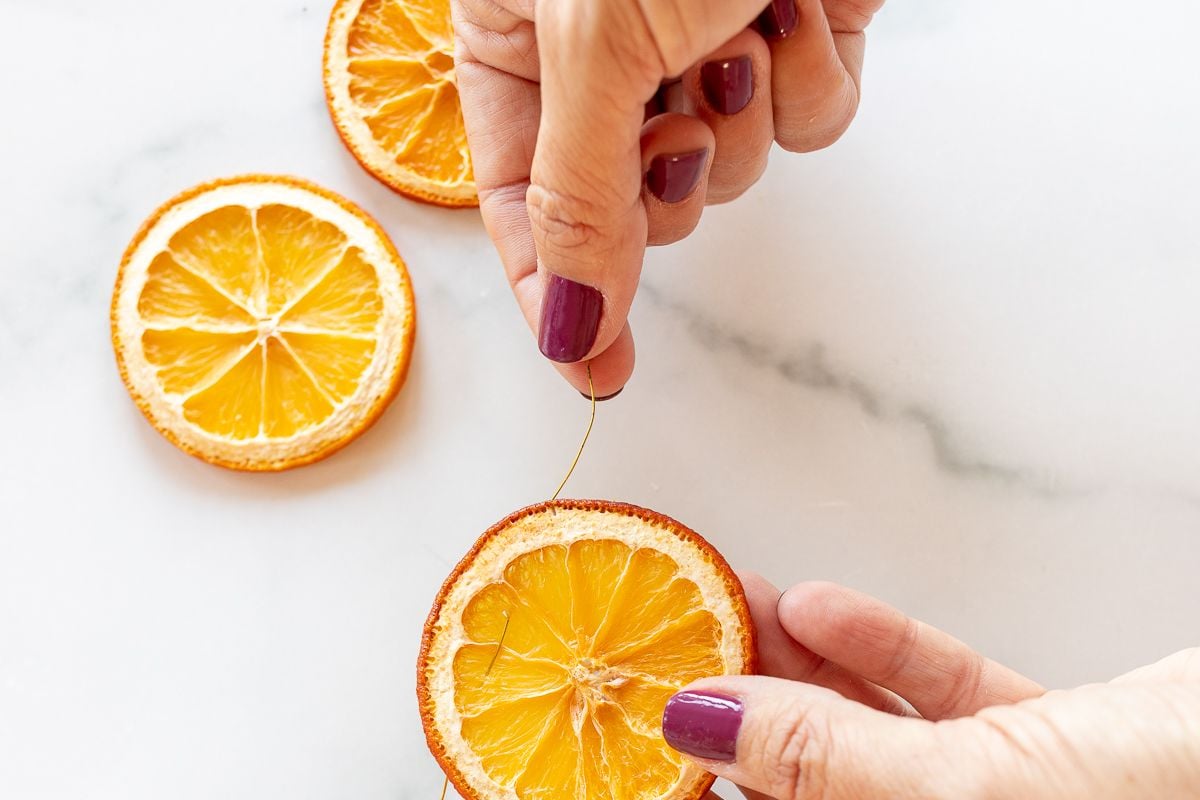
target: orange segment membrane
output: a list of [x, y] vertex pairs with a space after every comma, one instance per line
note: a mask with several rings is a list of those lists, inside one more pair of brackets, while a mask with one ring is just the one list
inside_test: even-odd
[[445, 0], [427, 0], [421, 3], [366, 0], [348, 33], [349, 97], [358, 107], [374, 141], [401, 167], [434, 184], [453, 185], [474, 179], [454, 75], [453, 42], [449, 5]]
[[316, 218], [301, 209], [279, 205], [267, 205], [256, 210], [255, 218], [267, 282], [265, 314], [276, 314], [311, 290], [325, 274], [335, 267], [345, 251], [347, 239], [333, 224]]
[[202, 331], [186, 328], [164, 330], [146, 330], [142, 336], [142, 345], [148, 362], [156, 367], [159, 380], [167, 394], [188, 395], [227, 372], [255, 343], [256, 335], [252, 330], [243, 333]]
[[244, 309], [260, 308], [262, 301], [263, 266], [251, 210], [240, 206], [228, 206], [216, 209], [192, 221], [175, 233], [169, 242], [168, 251], [181, 263], [204, 279], [214, 288], [233, 300]]
[[[661, 746], [661, 713], [669, 696], [694, 678], [721, 673], [721, 625], [707, 610], [694, 583], [678, 577], [679, 565], [659, 551], [633, 548], [618, 540], [598, 539], [548, 546], [519, 556], [504, 569], [502, 581], [485, 586], [467, 603], [462, 620], [469, 641], [454, 656], [455, 705], [463, 716], [461, 733], [492, 779], [524, 800], [556, 797], [651, 798], [662, 796], [682, 777], [683, 759]], [[508, 626], [501, 649], [496, 649], [507, 616]]]
[[433, 82], [433, 76], [424, 62], [399, 56], [384, 58], [366, 58], [350, 62], [349, 92], [355, 102], [367, 108], [381, 108], [385, 103], [412, 92], [419, 87], [426, 87]]
[[148, 328], [141, 337], [142, 348], [166, 393], [182, 396], [184, 417], [205, 431], [234, 439], [287, 438], [321, 423], [355, 394], [376, 352], [375, 331], [384, 310], [376, 271], [336, 226], [294, 206], [271, 204], [254, 209], [236, 205], [218, 208], [193, 220], [173, 235], [166, 250], [154, 256], [138, 300], [138, 313]]
[[[427, 50], [431, 44], [415, 27], [402, 3], [391, 0], [367, 0], [362, 5], [349, 33], [348, 46], [349, 55], [353, 58], [390, 57], [404, 57], [412, 53]], [[448, 10], [445, 18], [450, 19]]]
[[344, 254], [337, 266], [304, 296], [295, 302], [280, 318], [280, 327], [286, 331], [319, 331], [367, 335], [373, 333], [382, 313], [382, 299], [379, 294], [379, 284], [374, 268], [364, 260], [358, 249], [351, 249]]
[[417, 129], [407, 138], [397, 160], [419, 175], [427, 178], [450, 182], [455, 182], [470, 178], [472, 173], [463, 120], [456, 87], [453, 83], [444, 83], [435, 91], [428, 108], [415, 124]]
[[187, 399], [183, 406], [184, 415], [191, 422], [208, 431], [237, 439], [249, 439], [260, 435], [262, 418], [263, 352], [261, 347], [254, 347], [216, 382]]
[[237, 329], [247, 330], [256, 326], [256, 320], [241, 305], [216, 289], [211, 281], [181, 266], [168, 252], [158, 254], [152, 261], [138, 301], [138, 313], [147, 325], [208, 327], [222, 330]]

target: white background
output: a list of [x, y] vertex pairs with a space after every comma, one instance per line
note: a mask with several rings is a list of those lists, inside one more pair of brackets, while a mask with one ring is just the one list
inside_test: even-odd
[[[480, 531], [513, 509], [546, 496], [564, 471], [586, 420], [586, 404], [539, 359], [474, 211], [448, 212], [404, 201], [362, 173], [331, 131], [318, 71], [327, 1], [179, 2], [0, 0], [0, 419], [0, 796], [8, 798], [436, 798], [441, 778], [425, 749], [415, 710], [413, 666], [423, 618], [439, 582]], [[675, 516], [708, 536], [738, 567], [759, 570], [781, 584], [824, 577], [872, 592], [1055, 687], [1104, 678], [1200, 641], [1200, 106], [1199, 5], [1188, 0], [1135, 4], [1113, 0], [892, 0], [870, 31], [864, 105], [854, 129], [831, 151], [805, 157], [774, 153], [768, 177], [738, 204], [710, 211], [691, 241], [650, 254], [633, 316], [640, 366], [621, 399], [602, 406], [593, 441], [567, 493], [637, 502]], [[412, 268], [421, 320], [409, 384], [373, 431], [330, 461], [284, 475], [248, 476], [215, 469], [178, 453], [142, 420], [119, 381], [110, 352], [106, 306], [121, 251], [143, 217], [171, 194], [201, 180], [249, 171], [302, 174], [354, 198], [383, 222]]]

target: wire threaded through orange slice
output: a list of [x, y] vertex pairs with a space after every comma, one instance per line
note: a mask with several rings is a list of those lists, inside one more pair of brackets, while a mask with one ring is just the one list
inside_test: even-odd
[[166, 202], [141, 228], [124, 255], [114, 290], [111, 311], [112, 338], [120, 373], [135, 402], [155, 428], [183, 450], [212, 463], [244, 470], [280, 470], [319, 460], [354, 439], [379, 416], [403, 382], [411, 356], [416, 309], [406, 268], [385, 233], [366, 213], [335, 194], [291, 177], [247, 176], [200, 185]]
[[454, 78], [453, 41], [449, 0], [338, 0], [330, 16], [324, 45], [323, 78], [328, 106], [339, 135], [362, 166], [397, 192], [443, 206], [478, 206], [464, 123]]
[[666, 516], [633, 506], [611, 502], [566, 500], [547, 503], [518, 511], [486, 532], [445, 582], [426, 624], [418, 668], [418, 702], [429, 746], [459, 793], [470, 800], [569, 798], [573, 800], [696, 800], [708, 790], [713, 778], [664, 744], [660, 718], [669, 696], [700, 677], [753, 672], [755, 656], [753, 630], [742, 586], [720, 555], [702, 537]]

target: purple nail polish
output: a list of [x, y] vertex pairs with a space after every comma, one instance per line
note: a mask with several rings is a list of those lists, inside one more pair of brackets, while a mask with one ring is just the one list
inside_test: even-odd
[[652, 160], [646, 178], [647, 186], [651, 193], [666, 203], [678, 203], [690, 195], [698, 183], [707, 161], [707, 148], [683, 154], [657, 155]]
[[764, 37], [775, 38], [785, 38], [794, 31], [798, 23], [798, 12], [796, 0], [773, 0], [760, 15], [757, 20], [757, 26], [760, 32]]
[[[623, 392], [623, 387], [612, 393], [605, 396], [595, 398], [597, 403], [613, 399]], [[581, 395], [586, 399], [590, 401], [592, 396], [581, 392]]]
[[539, 348], [546, 357], [559, 363], [574, 363], [584, 358], [595, 343], [604, 299], [598, 289], [555, 275], [551, 275], [546, 285], [541, 307], [539, 339]]
[[710, 106], [721, 114], [732, 115], [742, 110], [750, 101], [753, 95], [753, 73], [751, 60], [748, 55], [729, 59], [706, 62], [701, 66], [701, 81], [704, 94]]
[[679, 692], [669, 699], [663, 714], [663, 736], [667, 743], [676, 750], [695, 757], [717, 761], [730, 762], [735, 759], [737, 738], [743, 715], [743, 706], [740, 700], [723, 695], [699, 692]]

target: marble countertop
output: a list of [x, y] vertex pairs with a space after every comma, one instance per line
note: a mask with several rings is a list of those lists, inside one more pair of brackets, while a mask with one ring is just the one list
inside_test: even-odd
[[[341, 147], [325, 113], [318, 68], [327, 3], [0, 1], [6, 109], [0, 131], [0, 550], [0, 796], [18, 798], [435, 798], [441, 785], [414, 712], [413, 665], [427, 605], [453, 563], [492, 521], [553, 491], [586, 424], [587, 406], [538, 356], [474, 211], [450, 212], [405, 201], [367, 177]], [[633, 315], [640, 366], [622, 397], [601, 407], [592, 441], [566, 493], [632, 501], [677, 517], [712, 539], [733, 563], [784, 584], [820, 577], [872, 592], [1055, 687], [1103, 678], [1200, 641], [1200, 89], [1197, 3], [1167, 0], [1140, 17], [1126, 2], [1056, 0], [892, 0], [870, 31], [863, 111], [850, 133], [829, 152], [801, 157], [775, 152], [767, 178], [739, 203], [710, 210], [690, 241], [650, 253]], [[215, 469], [179, 453], [144, 422], [118, 380], [108, 340], [107, 304], [120, 253], [144, 216], [172, 193], [205, 179], [250, 171], [296, 173], [348, 195], [381, 219], [411, 267], [422, 322], [409, 384], [373, 431], [329, 461], [286, 474], [252, 476]]]

